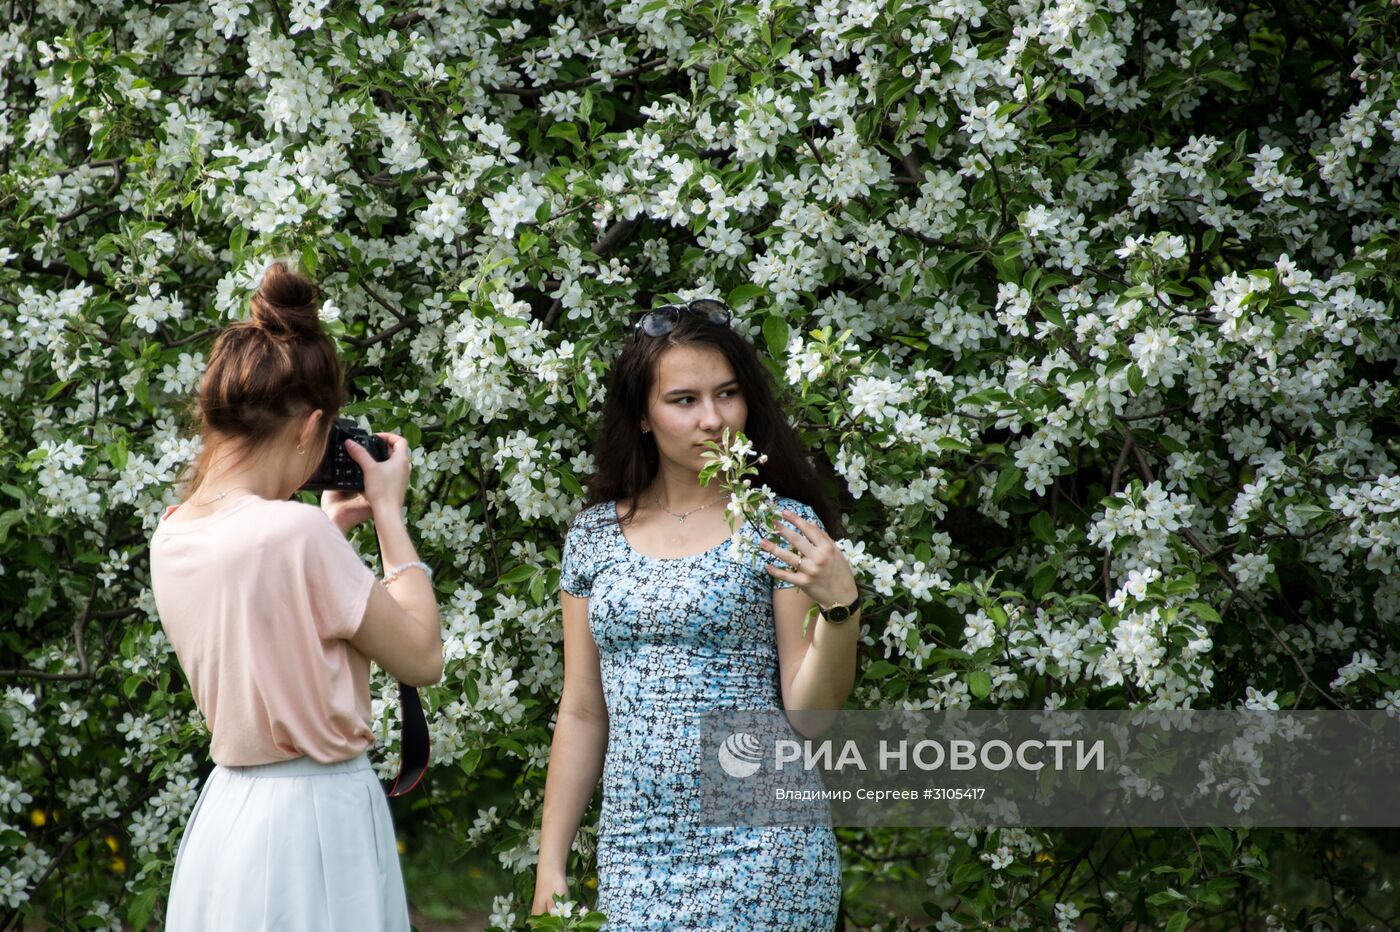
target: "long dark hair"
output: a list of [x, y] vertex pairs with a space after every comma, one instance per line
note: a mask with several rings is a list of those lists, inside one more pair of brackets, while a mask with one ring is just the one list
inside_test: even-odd
[[237, 440], [242, 457], [281, 434], [291, 418], [319, 408], [324, 411], [319, 445], [323, 445], [347, 396], [336, 347], [322, 327], [318, 316], [319, 290], [313, 281], [279, 261], [269, 266], [251, 302], [251, 319], [227, 325], [216, 338], [201, 383], [194, 411], [196, 429], [206, 443], [184, 478], [184, 496], [192, 495], [207, 475], [212, 446], [208, 441], [214, 433]]
[[655, 382], [660, 356], [671, 347], [686, 346], [717, 350], [729, 361], [748, 409], [744, 431], [758, 454], [767, 454], [767, 461], [758, 465], [759, 481], [778, 494], [810, 505], [833, 538], [845, 537], [839, 511], [808, 458], [777, 400], [770, 380], [751, 342], [726, 325], [713, 323], [696, 314], [682, 313], [672, 331], [656, 338], [637, 331], [612, 363], [595, 456], [596, 470], [588, 483], [588, 506], [628, 498], [630, 506], [620, 520], [626, 524], [635, 514], [637, 496], [652, 482], [659, 468], [659, 456], [653, 435], [641, 433], [640, 427]]

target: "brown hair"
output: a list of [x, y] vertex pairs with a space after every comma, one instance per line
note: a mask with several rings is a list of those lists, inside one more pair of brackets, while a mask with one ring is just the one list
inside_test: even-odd
[[659, 470], [659, 455], [653, 435], [640, 433], [640, 419], [645, 415], [662, 353], [674, 346], [690, 346], [716, 350], [726, 358], [734, 372], [748, 409], [744, 432], [758, 453], [767, 455], [766, 462], [758, 465], [758, 482], [768, 485], [776, 494], [797, 500], [812, 507], [834, 539], [846, 536], [838, 507], [809, 459], [774, 392], [773, 386], [753, 344], [726, 325], [717, 325], [693, 314], [682, 314], [671, 331], [655, 338], [636, 331], [613, 362], [602, 412], [602, 423], [595, 450], [596, 471], [588, 482], [587, 505], [629, 498], [632, 504], [620, 520], [625, 525], [635, 515], [637, 495], [649, 485]]
[[323, 442], [347, 397], [336, 347], [321, 327], [318, 314], [319, 290], [313, 281], [279, 261], [269, 266], [251, 302], [251, 319], [228, 324], [215, 340], [197, 398], [193, 420], [205, 446], [185, 477], [185, 497], [194, 493], [206, 476], [212, 451], [211, 433], [236, 440], [245, 456], [284, 432], [291, 418], [316, 409], [324, 410]]

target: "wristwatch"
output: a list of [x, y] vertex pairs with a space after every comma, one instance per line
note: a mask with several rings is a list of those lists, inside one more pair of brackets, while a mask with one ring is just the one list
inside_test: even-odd
[[830, 608], [822, 607], [821, 612], [823, 618], [830, 623], [838, 625], [846, 622], [851, 617], [859, 613], [863, 599], [863, 595], [857, 586], [857, 596], [848, 604], [831, 606]]

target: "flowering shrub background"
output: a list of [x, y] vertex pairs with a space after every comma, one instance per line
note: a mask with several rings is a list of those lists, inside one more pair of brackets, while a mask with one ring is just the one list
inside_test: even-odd
[[[516, 876], [491, 906], [496, 924], [524, 923], [551, 722], [561, 680], [557, 545], [580, 502], [604, 371], [634, 309], [665, 295], [723, 295], [772, 361], [798, 428], [844, 494], [850, 561], [873, 593], [857, 706], [1400, 708], [1395, 274], [1400, 126], [1397, 17], [1390, 3], [1025, 2], [438, 2], [14, 0], [0, 38], [0, 556], [0, 929], [33, 914], [65, 927], [116, 928], [159, 918], [178, 834], [205, 772], [206, 737], [153, 610], [144, 544], [194, 447], [181, 422], [215, 328], [237, 316], [268, 258], [292, 253], [321, 280], [354, 387], [350, 414], [405, 434], [416, 447], [412, 518], [441, 593], [448, 665], [443, 686], [429, 690], [435, 769], [397, 814], [401, 826], [444, 833]], [[1394, 900], [1387, 836], [1373, 833], [1133, 830], [956, 832], [843, 831], [847, 918], [863, 926], [922, 911], [940, 927], [1105, 925], [1349, 927], [1383, 920]], [[381, 771], [395, 768], [393, 689], [380, 679]], [[583, 833], [577, 878], [591, 872], [591, 836]]]

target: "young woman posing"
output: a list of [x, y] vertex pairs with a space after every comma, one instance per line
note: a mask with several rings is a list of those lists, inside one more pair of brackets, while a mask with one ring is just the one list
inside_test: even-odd
[[[566, 894], [566, 857], [600, 775], [604, 792], [598, 839], [599, 907], [614, 929], [831, 929], [840, 899], [840, 864], [830, 828], [699, 825], [698, 714], [715, 710], [838, 709], [853, 687], [859, 621], [833, 622], [858, 611], [858, 591], [848, 564], [826, 529], [840, 535], [841, 523], [783, 414], [752, 345], [728, 327], [729, 311], [718, 301], [698, 301], [646, 313], [613, 365], [587, 508], [576, 518], [567, 535], [562, 570], [565, 678], [547, 776], [533, 912], [546, 912], [554, 894]], [[742, 430], [765, 460], [759, 478], [780, 496], [786, 547], [764, 541], [765, 561], [760, 570], [730, 558], [724, 491], [699, 484], [706, 442]], [[814, 601], [824, 612], [803, 634], [804, 616]]]
[[[369, 660], [410, 685], [428, 685], [442, 676], [440, 629], [433, 589], [406, 530], [402, 510], [410, 472], [407, 442], [384, 433], [392, 455], [381, 464], [350, 440], [346, 448], [364, 472], [364, 494], [324, 493], [321, 508], [287, 500], [317, 469], [345, 394], [338, 356], [318, 321], [316, 286], [279, 263], [269, 268], [252, 302], [252, 319], [227, 326], [215, 341], [197, 400], [204, 445], [180, 505], [168, 509], [150, 541], [152, 584], [159, 616], [211, 732], [211, 757], [217, 765], [204, 785], [179, 846], [165, 928], [179, 932], [244, 932], [255, 929], [343, 929], [410, 930], [390, 811], [365, 753], [371, 744]], [[348, 528], [373, 517], [385, 565], [398, 564], [380, 584], [343, 537]]]

